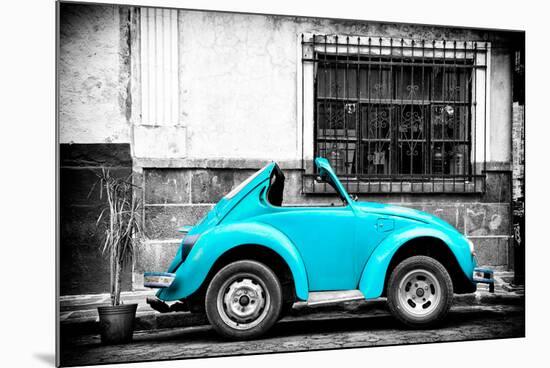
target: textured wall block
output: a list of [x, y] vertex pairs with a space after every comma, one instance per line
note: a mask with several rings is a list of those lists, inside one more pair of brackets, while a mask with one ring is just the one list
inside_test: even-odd
[[497, 204], [493, 203], [489, 204], [483, 204], [479, 203], [466, 207], [464, 214], [464, 218], [465, 234], [473, 236], [500, 235], [510, 235], [510, 222], [511, 216], [509, 204]]
[[190, 203], [190, 198], [191, 173], [187, 170], [177, 169], [144, 169], [145, 187], [145, 203], [150, 204], [155, 204]]
[[165, 272], [179, 249], [180, 242], [158, 242], [150, 241], [139, 245], [136, 253], [137, 257], [134, 272], [141, 273], [148, 271], [153, 271]]
[[479, 266], [507, 266], [509, 262], [509, 239], [505, 238], [472, 238], [476, 254], [477, 261]]
[[213, 207], [209, 205], [187, 205], [185, 206], [147, 206], [145, 209], [145, 228], [147, 236], [151, 239], [179, 239], [184, 236], [177, 231], [181, 226], [194, 225]]
[[503, 203], [510, 203], [511, 199], [511, 172], [487, 172], [486, 179], [486, 192], [482, 202]]
[[233, 188], [237, 186], [248, 177], [253, 174], [256, 170], [238, 170], [216, 169], [209, 170], [193, 170], [191, 173], [192, 178], [191, 199], [191, 203], [216, 203], [225, 195], [230, 192]]
[[432, 214], [438, 217], [447, 222], [457, 228], [458, 223], [457, 219], [459, 210], [457, 206], [453, 205], [435, 204], [431, 204], [422, 206], [422, 211]]

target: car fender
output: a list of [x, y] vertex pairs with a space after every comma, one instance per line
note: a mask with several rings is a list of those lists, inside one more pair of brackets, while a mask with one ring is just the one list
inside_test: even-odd
[[197, 290], [202, 284], [216, 260], [226, 252], [240, 245], [253, 244], [266, 247], [274, 251], [282, 257], [287, 264], [293, 276], [296, 295], [300, 300], [307, 300], [308, 292], [307, 273], [302, 259], [297, 249], [287, 236], [272, 226], [258, 222], [241, 222], [220, 225], [202, 234], [191, 250], [185, 261], [176, 271], [176, 276], [171, 286], [160, 291], [157, 295], [160, 299], [167, 301], [177, 300], [187, 297]]
[[368, 300], [382, 296], [387, 270], [392, 258], [399, 248], [411, 240], [420, 237], [430, 237], [439, 239], [451, 250], [465, 275], [471, 275], [475, 266], [467, 241], [461, 234], [426, 225], [421, 225], [415, 224], [404, 228], [391, 234], [382, 241], [375, 249], [367, 261], [363, 269], [359, 284], [359, 289]]

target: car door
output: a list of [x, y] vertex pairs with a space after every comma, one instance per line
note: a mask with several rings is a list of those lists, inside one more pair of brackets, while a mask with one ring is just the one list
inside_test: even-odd
[[297, 247], [305, 264], [310, 291], [347, 290], [357, 288], [358, 278], [354, 252], [356, 239], [356, 217], [350, 205], [338, 207], [281, 207], [274, 213], [263, 217], [261, 222], [266, 222], [283, 232]]

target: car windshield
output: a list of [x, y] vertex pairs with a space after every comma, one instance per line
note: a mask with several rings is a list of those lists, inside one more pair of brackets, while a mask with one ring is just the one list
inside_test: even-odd
[[232, 198], [238, 193], [247, 185], [257, 177], [269, 164], [268, 164], [256, 172], [229, 192], [224, 198], [226, 199], [230, 199]]

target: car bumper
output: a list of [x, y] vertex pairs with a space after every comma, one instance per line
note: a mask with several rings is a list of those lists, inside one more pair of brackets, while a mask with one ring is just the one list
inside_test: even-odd
[[479, 283], [488, 284], [489, 286], [489, 290], [490, 292], [494, 292], [494, 275], [493, 270], [485, 268], [475, 268], [473, 272], [473, 282], [475, 283]]
[[167, 288], [171, 285], [175, 278], [175, 273], [159, 272], [144, 272], [144, 286], [150, 288]]

